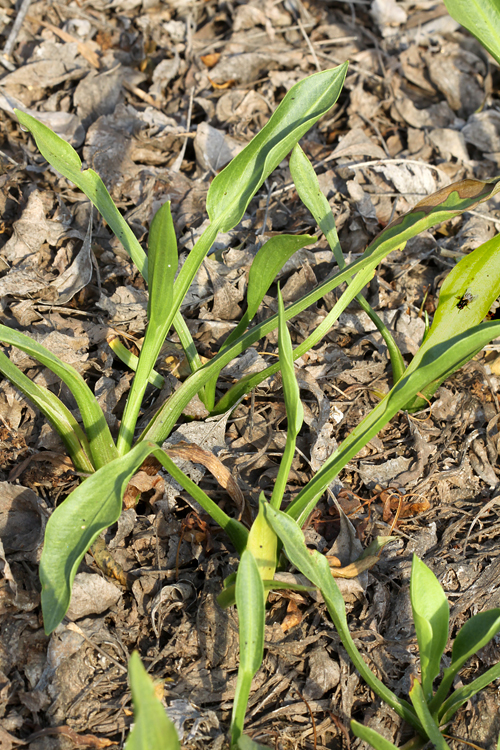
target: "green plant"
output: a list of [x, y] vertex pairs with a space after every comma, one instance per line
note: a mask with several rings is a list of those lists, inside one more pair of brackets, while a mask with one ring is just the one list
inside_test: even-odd
[[443, 0], [450, 15], [476, 37], [481, 44], [500, 65], [500, 9], [496, 0]]
[[167, 715], [160, 701], [155, 692], [155, 686], [142, 664], [138, 653], [134, 652], [129, 661], [128, 670], [134, 708], [134, 725], [125, 744], [125, 750], [180, 750], [180, 745], [176, 730], [174, 725]]
[[[493, 666], [473, 682], [457, 689], [448, 697], [454, 679], [467, 660], [488, 643], [500, 630], [500, 609], [493, 609], [477, 614], [465, 623], [453, 641], [451, 664], [445, 669], [438, 690], [433, 691], [433, 683], [439, 674], [441, 659], [448, 641], [449, 611], [447, 599], [437, 579], [427, 566], [414, 555], [413, 559], [410, 590], [413, 615], [420, 655], [421, 682], [415, 678], [410, 693], [411, 704], [399, 698], [376, 677], [363, 660], [349, 632], [343, 598], [330, 570], [325, 556], [306, 547], [300, 526], [287, 514], [276, 510], [267, 504], [265, 512], [269, 523], [283, 542], [287, 557], [321, 592], [341, 640], [353, 663], [371, 689], [417, 731], [417, 736], [405, 746], [406, 750], [417, 750], [431, 740], [436, 748], [449, 748], [440, 730], [470, 698], [500, 676], [500, 663]], [[351, 727], [355, 735], [370, 742], [377, 750], [387, 750], [395, 747], [371, 729], [353, 721]]]
[[[124, 412], [116, 445], [93, 393], [75, 370], [25, 335], [0, 325], [0, 340], [29, 354], [58, 375], [72, 391], [82, 416], [83, 429], [55, 395], [35, 385], [0, 353], [0, 371], [39, 408], [62, 437], [77, 470], [90, 476], [54, 511], [47, 525], [40, 572], [45, 630], [49, 633], [60, 623], [69, 605], [73, 580], [84, 554], [102, 531], [119, 519], [122, 498], [129, 480], [151, 453], [227, 534], [243, 559], [234, 580], [228, 581], [223, 597], [227, 604], [235, 599], [239, 607], [242, 654], [231, 732], [233, 744], [242, 747], [250, 741], [241, 734], [251, 678], [261, 662], [266, 590], [284, 585], [272, 581], [284, 539], [270, 520], [280, 508], [302, 418], [299, 390], [294, 376], [293, 361], [317, 344], [370, 279], [380, 261], [421, 231], [463, 213], [498, 192], [500, 181], [467, 180], [447, 187], [424, 200], [381, 232], [357, 261], [345, 266], [330, 208], [320, 189], [313, 169], [297, 142], [338, 98], [346, 72], [346, 65], [305, 78], [291, 89], [265, 127], [213, 181], [206, 200], [210, 222], [177, 275], [176, 239], [168, 202], [157, 212], [150, 229], [148, 258], [114, 204], [98, 175], [89, 169], [82, 172], [80, 159], [72, 148], [35, 119], [19, 112], [19, 121], [31, 131], [43, 156], [58, 170], [86, 193], [123, 245], [149, 285], [148, 325], [139, 359], [126, 357], [136, 372]], [[299, 194], [327, 238], [340, 270], [286, 309], [278, 293], [279, 313], [252, 327], [251, 323], [278, 270], [296, 250], [316, 240], [309, 236], [280, 236], [268, 241], [257, 254], [250, 271], [245, 315], [216, 356], [203, 365], [179, 310], [184, 297], [218, 232], [237, 225], [254, 194], [291, 149], [290, 169]], [[400, 409], [417, 410], [431, 396], [442, 381], [500, 333], [500, 323], [480, 323], [500, 290], [500, 237], [495, 237], [462, 260], [450, 273], [441, 290], [439, 306], [419, 352], [407, 368], [389, 332], [366, 302], [361, 302], [383, 334], [389, 348], [395, 382], [391, 390], [334, 453], [288, 507], [285, 515], [299, 530], [329, 484], [342, 468]], [[250, 530], [221, 510], [159, 447], [174, 427], [188, 403], [197, 393], [214, 416], [229, 410], [246, 393], [281, 368], [288, 422], [287, 442], [269, 507], [262, 496], [259, 512]], [[134, 443], [137, 419], [148, 382], [160, 384], [153, 366], [170, 327], [176, 330], [193, 373], [167, 400]], [[279, 335], [279, 362], [260, 373], [241, 379], [216, 402], [215, 382], [223, 366], [278, 326]], [[286, 322], [344, 282], [348, 286], [323, 322], [304, 342], [292, 350]], [[378, 693], [420, 732], [422, 725], [410, 706], [382, 687]], [[247, 607], [242, 590], [256, 606]]]

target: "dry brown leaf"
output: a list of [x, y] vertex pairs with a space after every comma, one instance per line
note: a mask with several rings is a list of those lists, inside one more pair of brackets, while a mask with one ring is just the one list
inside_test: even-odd
[[220, 58], [220, 53], [209, 53], [211, 54], [204, 55], [200, 57], [201, 60], [206, 67], [210, 69], [216, 65]]
[[198, 463], [206, 467], [219, 483], [226, 490], [233, 500], [239, 512], [240, 520], [245, 512], [246, 505], [244, 496], [228, 468], [210, 451], [201, 448], [195, 444], [182, 441], [166, 450], [168, 456], [186, 459], [194, 463]]
[[363, 572], [370, 569], [372, 567], [379, 561], [379, 556], [367, 556], [342, 568], [337, 567], [339, 560], [334, 556], [327, 556], [328, 561], [332, 566], [331, 571], [333, 578], [347, 578], [345, 579], [355, 578]]
[[234, 79], [230, 79], [222, 83], [217, 83], [211, 79], [209, 77], [209, 81], [211, 85], [212, 85], [214, 89], [219, 90], [227, 89], [236, 84], [238, 82]]
[[113, 578], [124, 586], [128, 586], [128, 579], [127, 575], [121, 566], [112, 556], [107, 548], [105, 541], [102, 537], [98, 537], [91, 547], [91, 551], [98, 566], [107, 576]]
[[290, 599], [287, 608], [287, 614], [281, 624], [281, 630], [285, 633], [292, 628], [301, 623], [302, 619], [302, 613], [296, 602], [292, 599]]
[[[64, 726], [50, 727], [45, 728], [34, 733], [28, 738], [29, 744], [40, 738], [45, 737], [61, 735], [70, 739], [76, 747], [83, 748], [93, 748], [97, 750], [119, 744], [104, 737], [98, 737], [94, 735], [86, 734], [79, 734], [69, 727], [65, 725]], [[15, 740], [19, 743], [21, 741]]]
[[94, 68], [99, 69], [100, 63], [98, 55], [87, 44], [60, 28], [50, 23], [45, 22], [30, 16], [26, 16], [26, 20], [50, 30], [57, 36], [63, 40], [70, 43], [73, 42], [77, 44], [78, 51]]

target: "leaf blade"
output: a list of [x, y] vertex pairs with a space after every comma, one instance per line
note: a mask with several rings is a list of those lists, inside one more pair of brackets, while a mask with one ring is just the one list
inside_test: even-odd
[[211, 222], [217, 225], [220, 231], [228, 231], [240, 221], [252, 197], [270, 174], [299, 140], [322, 115], [326, 114], [337, 100], [343, 85], [347, 69], [347, 63], [331, 70], [319, 72], [295, 84], [286, 95], [265, 126], [240, 153], [212, 181], [207, 198], [207, 210]]
[[361, 739], [370, 744], [376, 750], [398, 750], [396, 746], [373, 729], [362, 724], [352, 719], [350, 723], [351, 730], [356, 737]]
[[496, 60], [500, 65], [500, 46], [499, 42], [500, 36], [500, 14], [498, 4], [491, 0], [447, 0], [443, 0], [450, 15], [479, 40], [484, 47]]
[[134, 234], [119, 212], [102, 180], [92, 169], [82, 171], [82, 163], [77, 153], [70, 145], [37, 119], [26, 113], [16, 109], [14, 111], [20, 123], [31, 132], [42, 155], [55, 169], [81, 189], [101, 214], [132, 259], [134, 263], [147, 281], [147, 258]]
[[125, 750], [180, 750], [180, 742], [174, 725], [166, 713], [160, 701], [156, 696], [154, 684], [143, 666], [138, 654], [135, 650], [130, 657], [128, 669], [134, 709], [134, 726], [125, 743]]
[[92, 455], [92, 460], [95, 467], [99, 468], [115, 458], [117, 454], [113, 440], [103, 412], [94, 395], [80, 374], [70, 365], [64, 362], [42, 345], [38, 343], [28, 336], [0, 324], [0, 341], [16, 347], [41, 363], [53, 372], [68, 386], [76, 401], [81, 414]]
[[87, 550], [103, 530], [117, 521], [121, 512], [121, 501], [128, 483], [147, 456], [153, 453], [176, 481], [189, 492], [228, 534], [238, 551], [242, 552], [247, 542], [248, 531], [239, 522], [231, 518], [174, 464], [171, 458], [153, 442], [143, 441], [134, 446], [126, 455], [115, 459], [102, 467], [72, 492], [52, 514], [47, 524], [45, 535], [45, 541], [40, 563], [40, 578], [42, 585], [42, 608], [47, 635], [61, 622], [69, 606], [72, 586], [77, 569]]
[[240, 661], [231, 721], [231, 741], [232, 745], [236, 744], [242, 735], [247, 704], [252, 680], [262, 663], [264, 648], [265, 609], [264, 602], [264, 588], [257, 563], [251, 551], [246, 548], [241, 557], [236, 579], [236, 602], [238, 610], [239, 622]]
[[37, 385], [15, 366], [4, 353], [0, 351], [0, 372], [27, 398], [32, 401], [58, 433], [63, 441], [73, 462], [76, 471], [84, 473], [93, 473], [94, 469], [91, 459], [91, 452], [86, 436], [67, 407], [52, 392]]
[[440, 662], [448, 641], [449, 617], [449, 605], [445, 594], [437, 578], [427, 566], [414, 554], [413, 558], [410, 585], [410, 595], [413, 615], [419, 648], [422, 676], [422, 688], [427, 704], [431, 701], [433, 694], [433, 683], [440, 671]]
[[449, 746], [446, 742], [430, 712], [426, 701], [423, 689], [418, 680], [414, 679], [412, 687], [409, 694], [416, 713], [423, 726], [425, 732], [429, 739], [437, 750], [450, 750]]
[[297, 523], [287, 514], [266, 505], [265, 510], [270, 524], [283, 543], [287, 557], [310, 581], [320, 589], [335, 627], [350, 658], [356, 668], [373, 691], [395, 710], [398, 715], [419, 731], [422, 727], [409, 703], [399, 698], [380, 681], [371, 671], [364, 661], [353, 640], [348, 628], [345, 605], [342, 595], [332, 575], [326, 557], [315, 550], [311, 551], [306, 546], [303, 534]]
[[455, 677], [461, 668], [479, 649], [484, 648], [500, 629], [500, 609], [496, 608], [479, 613], [467, 620], [458, 633], [453, 643], [451, 664], [445, 670], [440, 686], [429, 707], [432, 712], [440, 709], [442, 703], [449, 691]]

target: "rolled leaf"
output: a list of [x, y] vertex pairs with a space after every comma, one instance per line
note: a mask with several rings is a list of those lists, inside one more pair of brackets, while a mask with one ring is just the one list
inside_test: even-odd
[[240, 661], [231, 722], [231, 745], [236, 744], [242, 735], [246, 709], [250, 692], [252, 679], [260, 667], [263, 659], [265, 622], [264, 588], [257, 563], [249, 550], [245, 549], [241, 557], [236, 580], [236, 601], [238, 610], [239, 630]]
[[304, 415], [304, 411], [300, 396], [300, 390], [295, 376], [293, 352], [290, 335], [286, 323], [284, 305], [280, 289], [278, 289], [279, 322], [278, 333], [279, 362], [281, 370], [283, 388], [287, 420], [287, 434], [285, 448], [280, 464], [271, 499], [271, 505], [275, 508], [280, 508], [294, 456], [297, 436], [302, 426]]
[[178, 264], [177, 241], [170, 208], [170, 201], [167, 201], [156, 213], [151, 224], [148, 242], [149, 283], [148, 320], [159, 326], [164, 319], [168, 317], [172, 310], [174, 281]]

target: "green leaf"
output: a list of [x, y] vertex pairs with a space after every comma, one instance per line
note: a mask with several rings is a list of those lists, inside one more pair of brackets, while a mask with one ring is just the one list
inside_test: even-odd
[[82, 170], [82, 163], [77, 153], [68, 143], [58, 136], [49, 128], [30, 115], [15, 109], [14, 111], [20, 123], [31, 132], [42, 155], [55, 169], [81, 189], [101, 214], [123, 246], [143, 276], [147, 281], [147, 260], [144, 252], [132, 231], [119, 212], [100, 177], [92, 169]]
[[383, 737], [376, 731], [366, 726], [361, 724], [354, 720], [350, 721], [351, 730], [356, 737], [361, 739], [370, 744], [376, 750], [398, 750], [396, 746], [388, 740]]
[[[426, 229], [472, 208], [496, 194], [500, 189], [500, 178], [488, 182], [467, 180], [455, 183], [429, 196], [418, 204], [408, 213], [396, 220], [377, 236], [361, 258], [327, 280], [288, 308], [285, 313], [286, 319], [289, 320], [345, 281], [361, 273], [366, 276], [356, 289], [357, 277], [344, 293], [342, 300], [353, 299], [355, 295], [371, 277], [378, 263], [392, 251], [420, 232]], [[167, 437], [186, 405], [210, 379], [235, 357], [277, 327], [277, 314], [254, 326], [236, 342], [221, 352], [206, 365], [196, 372], [176, 391], [143, 432], [142, 436], [160, 443]], [[263, 373], [243, 381], [244, 392], [234, 388], [230, 390], [228, 400], [224, 399], [218, 404], [215, 413], [222, 413], [253, 387], [278, 369], [278, 365], [267, 369]], [[314, 335], [294, 350], [294, 357], [306, 351], [325, 334], [336, 318], [333, 313], [340, 314], [341, 308], [336, 306], [318, 328]], [[177, 283], [192, 255], [192, 250], [180, 273], [174, 290], [177, 295]], [[414, 391], [408, 391], [408, 398], [416, 394], [424, 385]], [[425, 384], [433, 381], [430, 377]]]
[[[148, 283], [148, 259], [133, 232], [119, 212], [100, 177], [91, 169], [83, 170], [81, 161], [77, 153], [70, 145], [42, 123], [31, 116], [18, 110], [14, 110], [20, 123], [31, 132], [42, 155], [54, 168], [83, 191], [99, 211], [115, 235], [121, 243], [144, 278]], [[210, 232], [204, 234], [206, 241], [200, 263], [215, 238], [217, 231], [209, 228]], [[176, 302], [177, 310], [197, 270], [197, 266], [191, 269], [191, 276]], [[185, 345], [185, 329], [178, 330], [178, 319], [174, 318], [174, 325], [184, 347]], [[192, 360], [191, 351], [185, 351], [191, 364]]]
[[413, 558], [410, 585], [410, 594], [412, 609], [420, 655], [422, 678], [422, 687], [426, 701], [430, 702], [433, 695], [433, 683], [440, 671], [441, 658], [448, 640], [449, 618], [449, 605], [445, 594], [437, 578], [427, 566], [414, 554]]
[[174, 290], [174, 309], [178, 310], [204, 258], [209, 251], [219, 231], [228, 231], [240, 221], [249, 202], [266, 179], [298, 141], [337, 100], [345, 78], [347, 63], [334, 69], [315, 74], [297, 83], [286, 95], [266, 125], [212, 182], [207, 198], [207, 210], [211, 222], [190, 252], [177, 277]]
[[0, 372], [26, 397], [38, 408], [61, 437], [72, 460], [76, 471], [86, 474], [95, 472], [91, 459], [91, 452], [86, 436], [69, 410], [52, 392], [39, 386], [18, 369], [3, 352], [0, 352]]
[[[370, 269], [374, 269], [388, 253], [404, 245], [407, 240], [428, 228], [472, 208], [479, 203], [495, 195], [500, 189], [500, 178], [487, 182], [468, 180], [455, 183], [427, 197], [406, 214], [393, 222], [379, 234], [365, 252], [362, 259], [350, 264], [347, 268], [321, 284], [314, 290], [286, 310], [286, 316], [288, 320], [316, 301], [322, 296], [357, 274], [357, 276], [339, 301], [314, 333], [305, 340], [294, 352], [294, 358], [300, 356], [318, 343], [334, 323], [343, 308], [339, 303], [347, 302], [354, 298], [356, 293], [371, 279]], [[276, 364], [259, 373], [249, 376], [231, 388], [219, 403], [213, 413], [224, 413], [246, 393], [268, 377], [278, 371], [280, 365]], [[251, 343], [267, 333], [277, 316], [273, 317], [253, 328], [232, 347], [233, 357], [244, 350], [246, 341], [252, 336]], [[366, 282], [359, 284], [358, 279], [361, 273], [366, 274]], [[215, 366], [217, 358], [213, 359], [211, 365]], [[408, 408], [408, 404], [402, 404], [400, 408]], [[354, 294], [353, 286], [359, 286]], [[219, 356], [225, 356], [224, 352]]]
[[418, 680], [414, 679], [412, 687], [410, 690], [410, 697], [417, 715], [427, 736], [437, 750], [450, 750], [449, 746], [446, 742], [429, 710], [422, 687]]
[[38, 361], [57, 375], [67, 385], [76, 401], [81, 414], [92, 457], [92, 462], [96, 469], [104, 465], [116, 457], [117, 451], [107, 424], [104, 414], [95, 397], [79, 373], [71, 366], [65, 363], [50, 351], [26, 335], [0, 324], [0, 341], [16, 347]]
[[269, 524], [265, 512], [265, 505], [268, 504], [262, 491], [259, 500], [259, 509], [258, 514], [252, 524], [249, 534], [246, 547], [252, 554], [257, 564], [262, 580], [271, 580], [275, 573], [277, 561], [277, 540], [275, 532]]
[[240, 750], [270, 750], [269, 746], [264, 746], [254, 741], [247, 736], [243, 734], [238, 740], [236, 747]]
[[156, 697], [154, 684], [144, 667], [137, 652], [133, 652], [129, 661], [129, 677], [134, 708], [134, 725], [125, 744], [125, 750], [180, 750], [180, 742], [174, 725], [167, 715], [160, 700]]
[[45, 630], [48, 635], [62, 620], [70, 604], [71, 590], [78, 567], [86, 552], [101, 532], [117, 521], [121, 512], [121, 500], [129, 481], [139, 466], [152, 450], [147, 443], [140, 445], [123, 458], [116, 459], [99, 470], [73, 491], [64, 502], [55, 509], [48, 521], [40, 564], [40, 578], [42, 586], [41, 599]]
[[49, 519], [46, 528], [44, 546], [40, 562], [41, 598], [45, 630], [48, 635], [62, 620], [69, 606], [72, 586], [78, 567], [86, 552], [102, 531], [117, 521], [121, 512], [121, 501], [128, 483], [147, 456], [153, 453], [172, 476], [203, 508], [228, 534], [239, 553], [243, 550], [247, 540], [248, 532], [239, 522], [226, 515], [195, 483], [190, 480], [156, 444], [145, 441], [138, 444], [127, 454], [105, 465], [71, 493], [62, 504], [58, 506]]
[[136, 372], [123, 414], [117, 441], [117, 450], [120, 455], [125, 454], [131, 447], [138, 417], [147, 386], [162, 346], [175, 317], [173, 302], [174, 279], [178, 263], [177, 244], [173, 222], [170, 210], [170, 204], [168, 200], [157, 212], [152, 223], [149, 236], [150, 270], [148, 312], [149, 320], [140, 354]]
[[[258, 310], [269, 288], [286, 262], [292, 255], [303, 247], [316, 241], [318, 238], [307, 235], [277, 235], [266, 241], [258, 251], [250, 267], [247, 290], [247, 309], [235, 328], [226, 339], [220, 351], [225, 350], [245, 332]], [[208, 385], [207, 390], [209, 397], [207, 408], [213, 409], [215, 397], [215, 389], [218, 371]]]
[[[139, 358], [128, 349], [124, 345], [117, 335], [113, 338], [108, 340], [108, 344], [116, 356], [131, 370], [136, 371], [138, 366]], [[165, 380], [157, 371], [153, 369], [149, 377], [149, 382], [157, 388], [160, 389], [164, 386]]]
[[442, 706], [439, 711], [439, 719], [441, 724], [445, 724], [449, 722], [461, 706], [471, 699], [476, 694], [494, 681], [500, 679], [500, 663], [497, 663], [483, 674], [471, 683], [455, 690]]
[[421, 360], [419, 368], [405, 375], [348, 436], [334, 453], [326, 460], [321, 469], [299, 493], [287, 509], [287, 513], [302, 525], [314, 508], [320, 497], [339, 472], [392, 418], [414, 396], [434, 380], [436, 372], [443, 371], [448, 367], [453, 367], [455, 362], [466, 361], [470, 353], [476, 351], [500, 334], [500, 324], [496, 322], [477, 326], [462, 334], [429, 349]]
[[240, 221], [252, 197], [271, 173], [280, 163], [300, 139], [336, 102], [343, 86], [347, 70], [347, 63], [336, 68], [311, 75], [295, 84], [286, 95], [265, 126], [212, 182], [207, 197], [207, 210], [211, 222], [218, 225], [220, 231], [228, 231]]
[[148, 290], [149, 294], [148, 309], [148, 320], [158, 325], [172, 312], [174, 280], [178, 264], [177, 241], [170, 206], [170, 201], [167, 201], [156, 213], [151, 224], [148, 243], [149, 281]]
[[496, 608], [478, 614], [467, 620], [458, 633], [454, 641], [452, 651], [452, 660], [450, 666], [444, 670], [443, 678], [436, 694], [431, 702], [429, 707], [432, 712], [439, 710], [452, 684], [455, 677], [467, 660], [485, 646], [500, 630], [500, 609]]
[[421, 725], [412, 708], [407, 702], [399, 698], [374, 675], [365, 663], [350, 634], [347, 622], [345, 604], [341, 593], [331, 573], [326, 557], [315, 550], [309, 550], [306, 546], [301, 529], [289, 515], [274, 509], [269, 504], [264, 507], [269, 523], [283, 543], [286, 555], [292, 564], [316, 586], [320, 589], [333, 622], [341, 639], [342, 643], [355, 667], [372, 690], [388, 704], [402, 718], [420, 732]]
[[[360, 271], [328, 314], [311, 334], [298, 346], [293, 351], [293, 360], [297, 359], [320, 342], [358, 292], [370, 281], [374, 274], [371, 264], [367, 264], [366, 268]], [[262, 371], [243, 378], [230, 389], [218, 403], [212, 413], [217, 414], [223, 413], [237, 403], [240, 398], [269, 377], [279, 371], [281, 363], [277, 362]], [[277, 317], [273, 316], [262, 323], [253, 327], [231, 347], [232, 352], [236, 348], [244, 350], [248, 345], [246, 341], [260, 338], [259, 332], [263, 336], [269, 327], [271, 331]], [[285, 310], [285, 319], [289, 320], [299, 312], [295, 303]], [[339, 285], [332, 279], [323, 286], [324, 294]], [[311, 303], [315, 301], [316, 292], [312, 292], [313, 297], [309, 297]], [[308, 307], [302, 299], [300, 306]], [[211, 360], [211, 364], [215, 365], [215, 361]], [[341, 273], [342, 280], [346, 280]], [[221, 368], [222, 359], [218, 367]], [[221, 352], [222, 357], [225, 353]], [[318, 293], [318, 297], [322, 296]]]
[[296, 252], [304, 247], [317, 241], [316, 237], [308, 235], [288, 235], [284, 234], [272, 237], [260, 247], [253, 261], [249, 271], [247, 293], [247, 308], [237, 326], [224, 343], [224, 348], [238, 338], [247, 328], [256, 314], [266, 294], [279, 272], [285, 264]]
[[264, 589], [257, 562], [249, 550], [245, 549], [241, 557], [236, 580], [236, 599], [239, 622], [239, 635], [240, 661], [231, 722], [231, 741], [232, 745], [238, 742], [242, 734], [246, 709], [250, 692], [252, 679], [260, 667], [263, 659], [265, 619]]
[[[435, 313], [432, 325], [422, 345], [409, 366], [407, 372], [417, 369], [425, 353], [432, 347], [464, 332], [483, 321], [492, 304], [500, 294], [500, 235], [497, 235], [464, 257], [450, 272], [441, 287], [438, 306]], [[466, 362], [461, 361], [454, 363], [443, 371], [436, 370], [435, 379], [422, 391], [427, 399], [431, 397], [444, 380]], [[424, 399], [419, 399], [414, 403], [407, 404], [408, 410], [415, 411], [428, 403]], [[479, 349], [474, 349], [466, 361], [476, 354]]]
[[287, 435], [285, 449], [280, 464], [271, 499], [271, 505], [275, 508], [280, 508], [294, 456], [297, 436], [302, 426], [304, 415], [304, 411], [300, 396], [300, 390], [295, 376], [293, 350], [290, 335], [286, 323], [284, 305], [280, 289], [278, 289], [278, 302], [279, 316], [278, 337], [279, 357], [287, 418]]
[[[308, 208], [327, 240], [337, 262], [339, 269], [344, 269], [346, 264], [336, 230], [334, 217], [327, 199], [321, 189], [318, 179], [310, 162], [298, 144], [293, 150], [289, 165], [291, 174], [299, 196], [304, 204]], [[363, 296], [358, 294], [356, 300], [378, 329], [387, 345], [391, 361], [393, 373], [393, 379], [396, 383], [404, 373], [406, 366], [401, 353], [388, 329], [380, 318]]]
[[300, 396], [300, 391], [295, 374], [293, 359], [293, 352], [290, 334], [287, 327], [283, 300], [280, 289], [278, 289], [279, 322], [278, 331], [278, 342], [281, 371], [287, 419], [287, 437], [289, 433], [295, 438], [298, 434], [302, 426], [304, 417], [304, 411]]
[[497, 0], [443, 0], [450, 15], [470, 32], [496, 60], [500, 65], [500, 9]]
[[500, 630], [500, 608], [496, 608], [479, 613], [468, 620], [459, 631], [454, 641], [452, 651], [452, 665], [458, 664], [459, 668], [474, 654], [485, 646]]
[[[288, 590], [300, 592], [312, 592], [316, 591], [316, 586], [308, 586], [286, 582], [274, 579], [270, 580], [263, 579], [263, 582], [265, 594], [266, 594], [270, 591]], [[222, 592], [218, 595], [217, 600], [218, 605], [223, 609], [230, 607], [236, 603], [235, 594], [235, 585], [230, 583], [226, 579], [225, 583], [225, 587]]]

